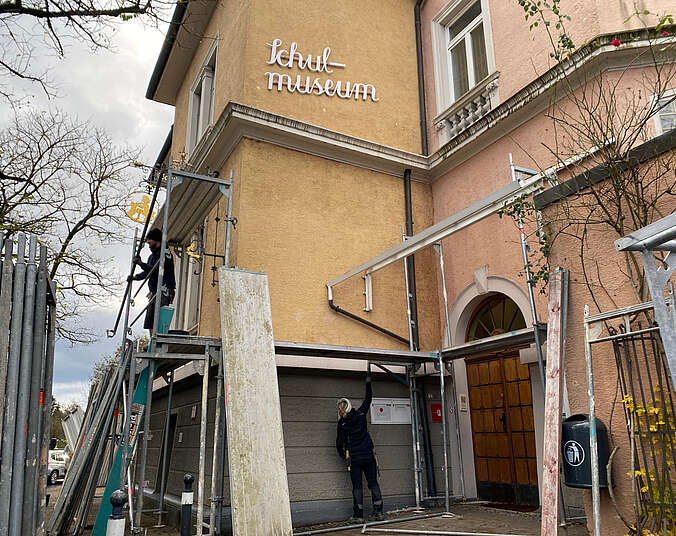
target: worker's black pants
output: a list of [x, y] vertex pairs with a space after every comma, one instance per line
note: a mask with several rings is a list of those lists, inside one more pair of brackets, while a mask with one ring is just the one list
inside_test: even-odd
[[378, 484], [377, 477], [377, 463], [374, 457], [369, 461], [362, 462], [356, 461], [351, 461], [350, 472], [353, 490], [353, 499], [354, 517], [359, 518], [364, 518], [362, 472], [365, 477], [372, 496], [373, 508], [374, 514], [383, 512], [383, 503], [381, 491]]

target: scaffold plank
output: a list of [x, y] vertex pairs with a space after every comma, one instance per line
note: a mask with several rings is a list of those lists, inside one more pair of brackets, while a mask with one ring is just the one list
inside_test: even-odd
[[290, 506], [281, 415], [267, 275], [222, 267], [219, 271], [219, 288], [222, 340], [226, 374], [226, 419], [233, 533], [242, 536], [287, 536], [292, 534]]

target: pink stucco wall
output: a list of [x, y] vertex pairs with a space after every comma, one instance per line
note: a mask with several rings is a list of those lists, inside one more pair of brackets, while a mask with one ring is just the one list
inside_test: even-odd
[[[530, 21], [525, 20], [523, 10], [516, 0], [489, 0], [489, 8], [495, 67], [498, 72], [499, 101], [503, 102], [555, 65], [550, 55], [552, 48], [549, 37], [542, 26], [529, 30]], [[562, 5], [563, 12], [571, 16], [566, 29], [578, 46], [602, 34], [612, 33], [655, 24], [656, 16], [633, 17], [627, 22], [627, 18], [637, 11], [648, 10], [656, 14], [673, 13], [673, 3], [667, 0], [599, 0], [592, 2], [585, 0], [569, 0]], [[432, 121], [438, 112], [435, 84], [434, 55], [431, 31], [433, 20], [444, 8], [453, 3], [448, 0], [428, 0], [422, 3], [421, 18], [423, 37], [424, 71], [430, 153], [439, 148], [438, 136]]]
[[[560, 130], [556, 136], [549, 110], [545, 110], [515, 128], [504, 128], [502, 136], [459, 164], [432, 184], [435, 223], [508, 184], [510, 180], [509, 153], [513, 155], [516, 164], [535, 169], [545, 169], [556, 162], [551, 150], [559, 140], [558, 150], [576, 152], [584, 150], [584, 140], [566, 138]], [[505, 277], [526, 290], [518, 232], [512, 220], [494, 215], [444, 240], [446, 275], [449, 301], [452, 305], [473, 280], [475, 270], [487, 265], [489, 275]], [[579, 259], [579, 244], [574, 240], [562, 240], [556, 244], [551, 260], [552, 266], [560, 265], [570, 270], [570, 296], [566, 356], [566, 381], [572, 413], [586, 413], [587, 400], [584, 358], [583, 309], [585, 303], [593, 304], [582, 275]], [[590, 245], [590, 255], [598, 262], [602, 280], [598, 284], [609, 292], [599, 305], [603, 311], [636, 303], [628, 281], [622, 276], [624, 257], [615, 252], [613, 242], [618, 236], [606, 231], [593, 236]], [[652, 69], [636, 69], [603, 74], [603, 87], [620, 89], [615, 100], [621, 111], [629, 101], [643, 107], [650, 99]], [[620, 445], [613, 471], [617, 488], [616, 494], [620, 511], [627, 517], [631, 517], [631, 482], [626, 476], [630, 465], [626, 429], [619, 415], [623, 414], [621, 404], [615, 404], [615, 415], [610, 431], [615, 445]], [[611, 350], [599, 348], [596, 375], [598, 379], [597, 402], [600, 418], [609, 426], [617, 373]], [[622, 524], [605, 491], [603, 505], [604, 535], [624, 534]], [[599, 163], [593, 156], [558, 176], [561, 181]], [[546, 321], [546, 295], [536, 294], [536, 303], [541, 321]], [[655, 136], [651, 118], [637, 144]], [[575, 113], [575, 107], [565, 100], [558, 103], [568, 113]], [[584, 498], [591, 519], [589, 497]], [[474, 143], [483, 144], [480, 136]], [[666, 213], [673, 210], [672, 206], [664, 209]]]

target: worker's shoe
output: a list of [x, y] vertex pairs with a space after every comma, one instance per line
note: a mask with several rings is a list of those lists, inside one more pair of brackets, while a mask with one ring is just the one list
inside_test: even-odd
[[352, 524], [360, 524], [364, 523], [364, 518], [353, 515], [347, 521]]
[[381, 492], [379, 486], [374, 486], [371, 490], [372, 494], [373, 506], [373, 518], [377, 521], [384, 521], [383, 506], [383, 501]]

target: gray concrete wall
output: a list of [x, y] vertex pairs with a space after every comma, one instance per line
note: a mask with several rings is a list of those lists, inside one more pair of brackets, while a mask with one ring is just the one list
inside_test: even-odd
[[[278, 373], [289, 489], [294, 524], [342, 519], [351, 513], [351, 485], [344, 463], [337, 455], [335, 445], [337, 415], [336, 408], [337, 399], [344, 396], [350, 398], [356, 407], [364, 397], [364, 373], [307, 369], [291, 369], [279, 368]], [[183, 475], [187, 472], [197, 475], [199, 456], [199, 433], [201, 376], [194, 375], [175, 384], [171, 412], [178, 415], [167, 488], [167, 494], [179, 497], [183, 488]], [[385, 499], [385, 509], [391, 509], [412, 504], [414, 492], [412, 465], [411, 425], [370, 425], [369, 429], [375, 444], [381, 473], [380, 483]], [[154, 488], [161, 459], [161, 449], [167, 402], [167, 388], [155, 392], [152, 406], [151, 429], [152, 435], [149, 447], [147, 475], [150, 489]], [[438, 380], [429, 377], [426, 381], [428, 415], [438, 493], [443, 494], [443, 463], [441, 425], [431, 421], [430, 404], [439, 401]], [[408, 397], [408, 388], [385, 374], [374, 374], [373, 397]], [[210, 488], [216, 384], [214, 378], [209, 385], [209, 401], [206, 472], [207, 492], [206, 505], [210, 496]], [[225, 504], [229, 504], [229, 484], [225, 481]], [[182, 432], [182, 442], [177, 441]]]

